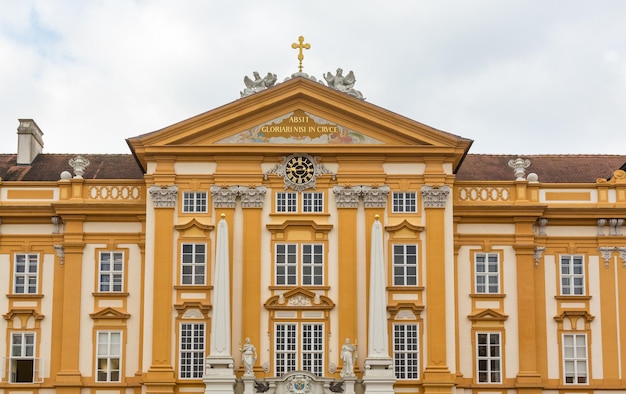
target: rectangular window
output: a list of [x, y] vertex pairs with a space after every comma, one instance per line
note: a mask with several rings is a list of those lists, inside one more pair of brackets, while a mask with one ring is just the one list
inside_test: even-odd
[[[275, 372], [276, 376], [281, 376], [291, 371], [298, 369], [310, 372], [318, 376], [323, 376], [324, 354], [324, 328], [322, 323], [283, 323], [275, 325], [274, 342], [275, 364]], [[297, 331], [300, 327], [300, 333]]]
[[297, 281], [297, 268], [298, 263], [297, 258], [297, 244], [276, 244], [276, 251], [275, 261], [276, 273], [276, 285], [296, 285]]
[[296, 370], [297, 350], [297, 324], [276, 324], [275, 331], [275, 368], [275, 376], [279, 377], [291, 371]]
[[303, 206], [302, 210], [306, 213], [320, 213], [324, 211], [323, 202], [323, 193], [319, 192], [307, 192], [302, 194]]
[[297, 193], [293, 192], [280, 192], [276, 194], [276, 212], [294, 213], [297, 212]]
[[14, 271], [14, 294], [36, 294], [38, 291], [39, 254], [15, 254]]
[[477, 377], [479, 383], [501, 383], [501, 376], [502, 368], [501, 364], [502, 360], [501, 349], [501, 338], [500, 333], [477, 333]]
[[26, 332], [15, 332], [11, 334], [11, 350], [9, 364], [9, 379], [11, 383], [31, 383], [35, 382], [35, 366], [35, 334]]
[[323, 285], [323, 244], [302, 244], [302, 284], [306, 286], [309, 285]]
[[499, 253], [475, 253], [475, 292], [481, 294], [497, 294], [500, 292], [499, 283]]
[[302, 323], [302, 369], [321, 377], [323, 373], [323, 341], [323, 324], [318, 324]]
[[124, 256], [123, 252], [103, 251], [99, 253], [99, 284], [98, 286], [99, 292], [123, 292], [124, 265]]
[[408, 245], [397, 244], [393, 246], [393, 286], [417, 286], [417, 245], [408, 244]]
[[275, 244], [275, 285], [286, 285], [319, 286], [324, 284], [324, 251], [323, 244]]
[[562, 255], [560, 262], [561, 292], [562, 295], [585, 295], [585, 276], [584, 271], [583, 256], [577, 255]]
[[204, 285], [206, 282], [205, 272], [206, 274], [206, 244], [200, 243], [202, 244], [182, 244], [181, 275], [181, 284], [186, 285]]
[[563, 334], [563, 366], [565, 382], [567, 384], [588, 384], [587, 358], [587, 343], [586, 334]]
[[394, 213], [412, 213], [417, 212], [417, 207], [416, 202], [417, 200], [415, 192], [393, 192], [392, 197], [392, 204]]
[[203, 375], [204, 371], [205, 345], [205, 323], [184, 323], [180, 325], [180, 360], [179, 377], [182, 379], [201, 379]]
[[202, 213], [207, 213], [207, 192], [183, 192], [183, 213], [195, 213], [193, 212]]
[[394, 346], [393, 351], [394, 364], [395, 374], [397, 379], [419, 379], [419, 333], [417, 324], [395, 324], [393, 327], [393, 342]]
[[96, 367], [97, 365], [96, 378], [97, 382], [121, 382], [121, 332], [117, 331], [99, 331], [97, 334], [97, 354]]

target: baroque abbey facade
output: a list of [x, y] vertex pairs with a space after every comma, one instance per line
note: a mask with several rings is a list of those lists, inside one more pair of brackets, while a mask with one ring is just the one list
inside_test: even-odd
[[345, 90], [330, 88], [299, 73], [275, 86], [248, 85], [243, 98], [162, 129], [127, 139], [131, 154], [44, 154], [42, 132], [32, 119], [19, 120], [17, 154], [0, 154], [0, 394], [316, 393], [569, 393], [626, 393], [626, 240], [622, 227], [626, 213], [626, 155], [470, 155], [471, 140], [430, 127], [371, 104]]

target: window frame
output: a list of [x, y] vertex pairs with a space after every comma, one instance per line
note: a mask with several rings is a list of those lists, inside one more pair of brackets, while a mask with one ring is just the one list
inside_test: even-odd
[[[497, 252], [475, 252], [473, 260], [474, 294], [495, 295], [502, 293], [501, 282], [501, 255]], [[490, 263], [489, 259], [494, 256], [496, 260], [495, 262], [496, 272], [489, 271]], [[496, 291], [491, 291], [492, 284], [489, 280], [493, 278], [496, 280], [495, 286], [497, 287]], [[479, 270], [479, 263], [483, 263], [485, 268], [484, 272]], [[484, 258], [483, 262], [478, 261], [480, 257]], [[484, 290], [480, 291], [479, 286], [483, 286]], [[480, 284], [480, 278], [485, 280]]]
[[[487, 331], [475, 332], [475, 351], [476, 373], [475, 379], [477, 384], [502, 384], [504, 371], [503, 364], [503, 336], [501, 332]], [[495, 346], [491, 341], [492, 337], [498, 337], [498, 342]], [[497, 360], [499, 368], [494, 370], [492, 363]], [[487, 342], [485, 343], [481, 343], [480, 336], [486, 336]], [[498, 349], [498, 354], [496, 355], [491, 354], [493, 349]], [[481, 362], [485, 362], [486, 368], [481, 368]], [[498, 379], [493, 379], [493, 373], [497, 373]], [[481, 380], [481, 374], [485, 374], [486, 380]], [[485, 349], [485, 355], [482, 354], [481, 349]]]
[[[293, 287], [297, 286], [308, 287], [324, 286], [326, 278], [325, 271], [326, 255], [325, 244], [321, 242], [280, 242], [274, 244], [274, 273], [273, 285], [278, 286], [289, 286]], [[310, 252], [304, 252], [308, 247], [312, 248]], [[284, 248], [284, 252], [279, 250]]]
[[[563, 384], [568, 385], [588, 385], [590, 380], [589, 377], [589, 356], [588, 337], [586, 333], [575, 332], [577, 333], [562, 333], [561, 339], [562, 341], [561, 347], [562, 357], [563, 379]], [[581, 338], [584, 339], [584, 355], [582, 356], [577, 353], [580, 351], [581, 346], [578, 345], [577, 338]], [[571, 382], [568, 382], [568, 364], [572, 365], [573, 373]], [[567, 357], [567, 348], [572, 348], [572, 357]], [[566, 338], [572, 338], [571, 346], [568, 346]], [[580, 363], [584, 363], [584, 371], [579, 370]], [[582, 382], [579, 381], [582, 376], [586, 380]]]
[[[315, 321], [285, 322], [276, 322], [275, 320], [273, 334], [273, 355], [274, 375], [279, 377], [293, 371], [300, 370], [308, 371], [320, 377], [324, 376], [324, 369], [326, 354], [326, 348], [325, 339], [326, 327], [324, 322]], [[305, 349], [308, 344], [310, 349]], [[306, 344], [305, 341], [311, 341]]]
[[[182, 242], [180, 246], [180, 275], [179, 277], [180, 285], [185, 286], [206, 286], [208, 278], [207, 279], [208, 261], [208, 244], [205, 242]], [[201, 254], [203, 257], [203, 262], [197, 262], [196, 260]], [[197, 248], [201, 246], [205, 249], [201, 253], [197, 252]], [[192, 247], [192, 252], [186, 252], [186, 247]], [[198, 278], [202, 278], [202, 283], [198, 283]], [[201, 266], [202, 268], [202, 273], [197, 272]], [[186, 261], [188, 256], [192, 261]], [[185, 281], [189, 278], [189, 282]]]
[[[41, 262], [40, 253], [14, 253], [13, 270], [13, 279], [12, 288], [13, 294], [35, 295], [39, 293]], [[30, 260], [31, 258], [35, 259], [34, 263], [35, 271], [31, 271], [33, 264]], [[18, 261], [23, 257], [25, 261]], [[19, 279], [21, 279], [23, 283], [18, 283]], [[22, 271], [20, 271], [20, 267], [24, 267]], [[22, 288], [22, 291], [18, 291], [18, 288]], [[35, 291], [31, 291], [32, 288]]]
[[[419, 245], [416, 243], [394, 243], [391, 245], [392, 261], [392, 286], [408, 287], [419, 286]], [[411, 254], [407, 253], [408, 247], [415, 247], [415, 253]], [[396, 253], [396, 247], [402, 247], [402, 253], [400, 254]], [[414, 258], [414, 263], [408, 262], [410, 257]], [[410, 279], [414, 279], [414, 283], [408, 283]], [[401, 278], [403, 283], [398, 283]], [[412, 269], [414, 273], [408, 272]], [[398, 258], [402, 258], [399, 263]]]
[[[394, 374], [398, 380], [421, 380], [420, 340], [420, 325], [416, 322], [394, 323], [392, 325], [392, 356], [394, 364]], [[412, 348], [408, 349], [409, 345]], [[410, 332], [411, 336], [408, 335]]]
[[[123, 376], [123, 339], [123, 332], [120, 330], [96, 330], [95, 353], [95, 362], [94, 366], [95, 370], [94, 379], [95, 383], [118, 383], [122, 382]], [[112, 342], [112, 336], [117, 335], [118, 339], [118, 343]], [[101, 342], [102, 335], [106, 336], [106, 342]], [[104, 368], [101, 365], [101, 359], [106, 361]], [[117, 372], [117, 380], [113, 380], [113, 374]], [[101, 353], [102, 346], [106, 347], [106, 352]], [[101, 379], [101, 373], [105, 373], [106, 379]], [[113, 367], [115, 359], [117, 362], [117, 368]], [[117, 355], [114, 351], [117, 344]]]
[[[559, 280], [559, 287], [560, 295], [569, 297], [572, 296], [584, 296], [587, 294], [586, 277], [587, 279], [586, 271], [586, 267], [584, 255], [578, 254], [564, 254], [559, 256], [558, 264]], [[564, 263], [567, 258], [568, 262], [567, 267], [569, 272], [564, 274]], [[580, 273], [576, 273], [577, 264], [580, 269]], [[581, 290], [581, 293], [576, 293], [577, 288]], [[581, 280], [578, 284], [576, 280]]]
[[[204, 360], [206, 356], [207, 341], [206, 322], [179, 322], [179, 333], [178, 337], [179, 341], [178, 352], [178, 378], [184, 380], [202, 379], [204, 372]], [[191, 336], [185, 336], [184, 333], [191, 333]], [[189, 337], [189, 342], [184, 341]], [[187, 345], [189, 348], [182, 348]], [[201, 332], [201, 337], [197, 336]], [[188, 357], [183, 357], [188, 353]], [[191, 326], [186, 329], [185, 326]]]
[[274, 195], [274, 209], [275, 213], [284, 214], [321, 214], [325, 213], [325, 200], [326, 194], [322, 191], [303, 191], [299, 192], [293, 191], [277, 191]]
[[[9, 333], [9, 354], [7, 370], [8, 374], [7, 378], [7, 382], [13, 384], [31, 384], [40, 381], [35, 378], [41, 374], [41, 366], [40, 359], [37, 358], [37, 333], [32, 331], [14, 331]], [[30, 380], [23, 380], [23, 374], [30, 374]], [[21, 338], [19, 344], [14, 343], [17, 337]], [[15, 354], [16, 346], [19, 346], [19, 354]], [[19, 372], [25, 368], [28, 370]], [[30, 344], [27, 338], [30, 338]]]
[[208, 192], [204, 191], [184, 191], [182, 201], [182, 213], [208, 213]]
[[391, 197], [392, 213], [418, 213], [418, 201], [417, 192], [413, 191], [393, 191]]
[[[97, 293], [123, 293], [125, 290], [125, 284], [126, 252], [119, 250], [98, 250], [98, 274]], [[102, 270], [103, 261], [102, 257], [107, 254], [110, 256], [109, 264], [111, 268], [108, 270]], [[119, 290], [115, 290], [116, 278], [119, 278]], [[117, 263], [114, 257], [117, 253], [122, 256]], [[108, 278], [109, 282], [104, 284], [103, 280], [103, 275]], [[121, 265], [120, 269], [114, 269], [116, 264], [120, 264]], [[109, 290], [103, 290], [103, 286], [109, 285]]]

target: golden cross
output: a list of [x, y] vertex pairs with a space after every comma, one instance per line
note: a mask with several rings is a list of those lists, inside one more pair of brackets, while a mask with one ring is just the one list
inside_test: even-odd
[[299, 72], [302, 72], [302, 67], [303, 69], [302, 63], [303, 57], [304, 59], [303, 53], [303, 49], [310, 49], [311, 47], [309, 43], [302, 43], [304, 42], [304, 38], [305, 37], [301, 36], [298, 39], [299, 43], [292, 43], [292, 48], [295, 49], [299, 49], [298, 59], [299, 61]]

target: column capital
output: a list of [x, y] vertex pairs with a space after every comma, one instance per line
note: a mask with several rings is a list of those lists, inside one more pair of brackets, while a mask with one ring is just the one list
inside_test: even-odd
[[151, 195], [153, 204], [155, 208], [174, 208], [176, 205], [178, 192], [178, 188], [176, 185], [164, 186], [158, 186], [154, 185], [149, 188], [149, 194]]
[[387, 199], [390, 189], [388, 186], [373, 187], [367, 186], [361, 186], [361, 192], [363, 196], [365, 208], [385, 208], [387, 203]]
[[346, 187], [342, 186], [333, 186], [333, 192], [335, 196], [337, 208], [357, 208], [359, 203], [359, 197], [361, 193], [361, 187], [359, 186]]
[[261, 185], [261, 186], [252, 187], [240, 186], [238, 191], [241, 198], [242, 208], [262, 208], [266, 192], [266, 187]]
[[236, 204], [236, 199], [238, 192], [239, 186], [227, 186], [229, 187], [211, 186], [210, 190], [213, 200], [213, 204], [215, 208], [235, 208]]
[[450, 193], [450, 187], [446, 185], [438, 186], [425, 185], [421, 187], [421, 192], [425, 208], [445, 208], [446, 202], [448, 197]]

